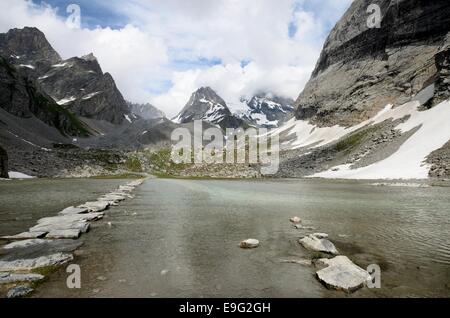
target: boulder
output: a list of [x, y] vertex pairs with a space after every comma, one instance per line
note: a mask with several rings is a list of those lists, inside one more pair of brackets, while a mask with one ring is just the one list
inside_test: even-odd
[[339, 253], [333, 243], [327, 239], [328, 235], [324, 233], [316, 233], [307, 236], [299, 240], [299, 243], [307, 249], [318, 252], [330, 253], [335, 255], [339, 254]]
[[341, 290], [350, 293], [355, 291], [364, 286], [367, 282], [371, 280], [371, 277], [369, 273], [353, 263], [352, 261], [345, 256], [338, 256], [331, 259], [321, 259], [315, 262], [317, 264], [322, 265], [327, 267], [316, 272], [317, 278], [326, 286], [331, 289]]
[[0, 261], [0, 272], [9, 272], [26, 271], [30, 271], [39, 268], [51, 266], [55, 266], [62, 265], [73, 260], [72, 254], [57, 253], [52, 255], [44, 256], [32, 259], [21, 259], [10, 261]]
[[293, 217], [290, 219], [290, 223], [291, 222], [295, 224], [300, 224], [302, 222], [301, 218], [300, 218], [296, 216], [297, 217]]
[[249, 239], [245, 240], [240, 243], [240, 247], [242, 248], [249, 249], [253, 248], [257, 248], [259, 245], [260, 244], [258, 240], [254, 239]]
[[19, 285], [9, 290], [7, 294], [7, 298], [19, 298], [24, 297], [28, 295], [32, 292], [34, 291], [30, 286], [26, 285]]
[[28, 273], [30, 274], [18, 274], [6, 272], [1, 273], [0, 271], [0, 284], [8, 284], [22, 282], [34, 282], [42, 280], [46, 277], [42, 276], [44, 275]]

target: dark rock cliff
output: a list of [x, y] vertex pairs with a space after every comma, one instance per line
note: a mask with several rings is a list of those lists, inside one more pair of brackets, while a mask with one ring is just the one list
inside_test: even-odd
[[[310, 119], [318, 124], [327, 126], [338, 124], [348, 126], [362, 121], [374, 115], [388, 103], [399, 105], [409, 100], [425, 87], [436, 81], [441, 74], [438, 69], [442, 61], [441, 51], [450, 43], [447, 35], [450, 30], [450, 0], [355, 0], [343, 17], [336, 25], [327, 39], [316, 67], [310, 80], [296, 102], [296, 117], [300, 119]], [[368, 28], [367, 21], [370, 15], [367, 11], [370, 4], [378, 4], [381, 9], [381, 28]], [[437, 94], [443, 94], [448, 97], [448, 92], [437, 89]]]

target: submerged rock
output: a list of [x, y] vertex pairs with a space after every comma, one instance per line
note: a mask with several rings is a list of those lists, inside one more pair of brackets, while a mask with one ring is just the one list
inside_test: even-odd
[[314, 251], [328, 253], [336, 255], [339, 254], [339, 253], [333, 243], [327, 239], [328, 235], [324, 233], [316, 233], [307, 236], [299, 240], [299, 243], [307, 249]]
[[28, 295], [32, 292], [34, 291], [30, 286], [26, 285], [19, 285], [9, 290], [7, 294], [7, 298], [19, 298], [24, 297]]
[[327, 267], [316, 272], [317, 278], [329, 288], [344, 291], [349, 293], [357, 290], [364, 286], [367, 282], [371, 280], [369, 273], [353, 263], [352, 261], [345, 256], [338, 256], [331, 259], [319, 259], [316, 263]]
[[6, 272], [2, 273], [0, 273], [0, 284], [8, 284], [20, 282], [34, 282], [42, 280], [45, 278], [43, 275], [37, 274], [18, 274]]
[[73, 260], [73, 255], [61, 253], [57, 253], [52, 255], [44, 256], [32, 259], [21, 259], [10, 261], [0, 261], [0, 272], [9, 272], [26, 271], [30, 271], [39, 268], [51, 266], [55, 266], [64, 264]]
[[240, 245], [241, 248], [249, 249], [253, 248], [257, 248], [259, 245], [260, 244], [258, 240], [254, 239], [248, 239], [246, 240], [241, 242]]

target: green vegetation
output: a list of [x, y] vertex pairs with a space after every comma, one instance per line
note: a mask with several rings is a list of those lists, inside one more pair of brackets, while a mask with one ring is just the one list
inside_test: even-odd
[[171, 148], [165, 148], [160, 150], [148, 153], [147, 157], [152, 165], [154, 170], [153, 173], [160, 177], [168, 177], [176, 175], [180, 173], [180, 172], [191, 164], [178, 164], [174, 163], [171, 159]]
[[340, 152], [342, 151], [346, 151], [347, 153], [351, 151], [359, 145], [369, 136], [375, 132], [379, 129], [376, 125], [372, 127], [367, 128], [358, 131], [343, 139], [336, 144], [335, 149]]
[[135, 157], [130, 157], [126, 160], [125, 165], [126, 169], [132, 172], [143, 172], [142, 164], [141, 163], [139, 159]]
[[[48, 114], [52, 115], [51, 122], [63, 135], [67, 135], [67, 134], [75, 136], [86, 137], [90, 135], [90, 133], [84, 123], [83, 123], [69, 110], [64, 108], [52, 101], [47, 98], [41, 94], [37, 93], [35, 89], [31, 87], [28, 87], [28, 90], [37, 108], [35, 113], [40, 110]], [[69, 123], [68, 127], [63, 127], [61, 122], [65, 121], [67, 117]], [[66, 118], [60, 118], [65, 116]]]

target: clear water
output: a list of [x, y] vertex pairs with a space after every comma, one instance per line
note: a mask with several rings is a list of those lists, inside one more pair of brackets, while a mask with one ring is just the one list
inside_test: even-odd
[[[326, 232], [341, 252], [362, 267], [375, 263], [382, 267], [382, 288], [378, 290], [363, 289], [349, 296], [354, 297], [450, 297], [450, 188], [440, 187], [425, 188], [372, 186], [361, 182], [340, 182], [308, 180], [238, 181], [153, 179], [148, 181], [135, 191], [136, 197], [109, 211], [105, 219], [94, 224], [92, 231], [81, 238], [85, 243], [78, 253], [75, 261], [82, 268], [82, 289], [70, 290], [65, 287], [66, 274], [63, 270], [56, 274], [34, 294], [38, 297], [350, 297], [344, 293], [326, 290], [314, 277], [314, 268], [282, 261], [289, 259], [310, 259], [315, 256], [301, 247], [296, 240], [304, 235], [313, 232]], [[97, 181], [63, 181], [60, 188], [71, 182], [73, 192], [65, 198], [82, 195], [90, 189], [105, 192]], [[36, 195], [27, 197], [29, 209], [41, 215], [44, 202], [38, 193], [58, 191], [52, 188], [42, 189], [38, 181], [29, 181], [36, 182]], [[288, 219], [296, 215], [301, 217], [305, 224], [317, 227], [316, 231], [295, 230]], [[243, 250], [238, 247], [239, 242], [248, 238], [260, 239], [261, 245], [257, 249]], [[16, 198], [25, 201], [18, 188]], [[0, 233], [7, 231], [1, 219]], [[15, 213], [20, 216], [24, 209], [17, 209]], [[1, 192], [11, 185], [2, 185]], [[77, 182], [84, 190], [77, 190]], [[8, 221], [12, 224], [23, 221]], [[1, 203], [4, 195], [0, 192]]]

